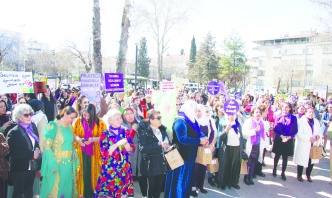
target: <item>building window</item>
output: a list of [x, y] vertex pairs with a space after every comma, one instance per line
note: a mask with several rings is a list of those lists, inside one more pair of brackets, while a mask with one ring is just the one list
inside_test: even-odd
[[306, 75], [309, 76], [313, 76], [313, 70], [306, 70]]
[[305, 81], [305, 86], [312, 86], [313, 85], [312, 81], [308, 80]]
[[258, 70], [257, 72], [257, 76], [265, 76], [265, 71], [263, 70]]
[[264, 81], [260, 79], [258, 79], [257, 82], [257, 86], [264, 86]]

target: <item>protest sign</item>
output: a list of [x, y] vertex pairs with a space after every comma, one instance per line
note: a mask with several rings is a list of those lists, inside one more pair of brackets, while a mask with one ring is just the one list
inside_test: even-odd
[[238, 102], [234, 99], [227, 99], [229, 100], [225, 101], [224, 106], [224, 112], [228, 115], [234, 115], [238, 112], [239, 108], [239, 106]]
[[220, 89], [221, 86], [217, 83], [219, 82], [211, 81], [212, 82], [208, 83], [207, 88], [208, 93], [212, 95], [217, 95], [219, 93]]
[[105, 73], [105, 89], [106, 93], [117, 92], [124, 92], [124, 78], [123, 73]]
[[31, 72], [25, 72], [7, 71], [0, 71], [0, 81], [1, 93], [34, 93], [33, 85], [32, 74]]
[[99, 73], [82, 73], [80, 77], [80, 84], [81, 82], [80, 89], [81, 95], [86, 95], [89, 99], [90, 102], [100, 102], [100, 94], [101, 78], [101, 74]]
[[171, 91], [169, 90], [174, 90], [176, 86], [175, 82], [171, 81], [162, 81], [160, 84], [160, 89], [162, 92]]
[[40, 93], [45, 93], [46, 91], [46, 82], [34, 82], [33, 84], [34, 90], [34, 92], [35, 94]]
[[242, 94], [239, 92], [237, 92], [234, 94], [234, 98], [237, 100], [242, 100]]

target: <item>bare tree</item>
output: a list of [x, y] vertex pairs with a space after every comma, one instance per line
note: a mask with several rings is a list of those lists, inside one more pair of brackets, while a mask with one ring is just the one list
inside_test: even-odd
[[84, 56], [84, 53], [80, 50], [78, 48], [76, 44], [74, 43], [66, 46], [71, 50], [72, 55], [80, 60], [83, 64], [87, 73], [89, 73], [91, 71], [93, 64], [93, 62], [91, 56], [91, 50], [90, 46], [91, 46], [89, 43], [89, 50], [86, 54], [88, 55]]
[[327, 16], [325, 17], [323, 14], [319, 16], [324, 16], [319, 18], [320, 22], [323, 24], [324, 28], [328, 29], [329, 30], [331, 29], [332, 15], [332, 0], [311, 0], [311, 2], [319, 7], [320, 7], [323, 12], [326, 12]]
[[174, 27], [187, 19], [191, 10], [192, 6], [189, 2], [193, 3], [193, 1], [189, 1], [183, 0], [184, 1], [172, 0], [146, 0], [141, 2], [141, 6], [138, 7], [138, 20], [144, 20], [139, 24], [146, 25], [151, 32], [154, 40], [155, 40], [157, 48], [157, 54], [158, 76], [158, 81], [161, 81], [163, 78], [163, 56], [167, 49], [168, 49], [170, 40], [168, 36], [170, 32]]
[[125, 73], [125, 69], [126, 55], [128, 47], [128, 43], [130, 22], [129, 18], [130, 12], [131, 2], [130, 0], [126, 0], [125, 3], [125, 5], [123, 9], [123, 13], [121, 27], [122, 25], [120, 43], [118, 57], [117, 62], [116, 66], [117, 65], [116, 71], [120, 73]]
[[95, 72], [98, 73], [102, 73], [102, 63], [101, 44], [101, 28], [100, 15], [100, 11], [99, 0], [92, 0], [94, 1], [93, 10], [92, 30], [93, 36], [93, 63], [95, 68]]
[[15, 64], [13, 62], [17, 61], [16, 58], [18, 58], [15, 56], [19, 54], [14, 55], [16, 54], [14, 53], [18, 53], [13, 50], [12, 49], [16, 43], [15, 44], [15, 39], [13, 38], [6, 37], [5, 34], [1, 34], [0, 37], [0, 63], [1, 65], [6, 56], [8, 59], [9, 60], [14, 59], [16, 60], [9, 61], [9, 64], [7, 65], [11, 65]]

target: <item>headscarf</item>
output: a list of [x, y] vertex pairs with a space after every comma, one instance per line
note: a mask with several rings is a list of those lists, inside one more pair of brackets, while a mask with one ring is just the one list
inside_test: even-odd
[[36, 99], [33, 99], [28, 102], [28, 103], [31, 107], [35, 113], [42, 109], [44, 106], [44, 102], [40, 100]]
[[197, 120], [200, 126], [205, 126], [209, 125], [209, 118], [207, 116], [206, 111], [204, 105], [200, 104], [197, 105], [197, 110], [201, 111], [202, 112], [202, 116], [201, 118], [197, 118]]
[[195, 101], [189, 100], [187, 101], [185, 101], [183, 105], [181, 107], [179, 111], [181, 114], [181, 112], [187, 116], [190, 121], [194, 123], [196, 118], [195, 110], [197, 107], [197, 103]]

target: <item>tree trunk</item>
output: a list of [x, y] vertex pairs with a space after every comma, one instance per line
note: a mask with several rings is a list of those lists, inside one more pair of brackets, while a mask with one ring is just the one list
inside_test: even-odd
[[280, 77], [278, 77], [277, 86], [276, 90], [276, 94], [278, 94], [278, 91], [280, 87], [281, 81], [282, 78]]
[[93, 13], [93, 21], [92, 19], [93, 25], [92, 24], [93, 34], [93, 58], [95, 70], [96, 73], [102, 73], [102, 63], [101, 44], [101, 30], [100, 15], [100, 11], [99, 0], [94, 0]]
[[116, 72], [123, 73], [125, 73], [126, 53], [127, 53], [128, 45], [129, 32], [130, 22], [129, 17], [130, 13], [130, 8], [131, 4], [130, 0], [126, 0], [125, 3], [125, 5], [123, 11], [122, 21], [121, 26], [122, 26], [120, 42], [118, 57], [117, 63], [117, 67]]

